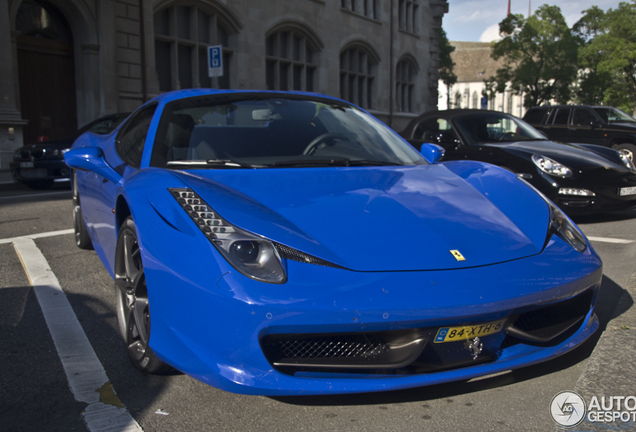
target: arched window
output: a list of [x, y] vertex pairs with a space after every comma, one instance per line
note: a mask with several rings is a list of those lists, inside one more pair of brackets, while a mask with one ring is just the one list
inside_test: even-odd
[[458, 90], [455, 95], [455, 104], [454, 108], [458, 109], [461, 108], [462, 95], [461, 94]]
[[16, 18], [16, 29], [23, 36], [35, 37], [59, 41], [72, 44], [71, 35], [63, 17], [54, 7], [45, 2], [38, 2], [31, 0], [23, 0], [19, 6]]
[[223, 76], [218, 78], [218, 88], [230, 89], [231, 62], [233, 50], [230, 45], [231, 33], [228, 26], [224, 25], [222, 17], [196, 5], [177, 5], [160, 10], [154, 14], [155, 49], [156, 69], [161, 91], [190, 88], [207, 87], [217, 87], [216, 80], [208, 76], [207, 45], [223, 45]]
[[377, 62], [372, 54], [366, 49], [361, 46], [353, 46], [344, 50], [340, 55], [340, 97], [364, 108], [373, 108], [375, 103], [375, 78], [377, 66]]
[[266, 81], [268, 90], [291, 90], [314, 91], [315, 85], [318, 49], [313, 42], [299, 31], [290, 29], [278, 31], [268, 36], [266, 40]]
[[403, 112], [413, 112], [413, 102], [415, 78], [417, 74], [417, 69], [415, 64], [410, 58], [405, 58], [398, 62], [396, 69], [396, 96], [397, 110]]
[[378, 4], [377, 0], [341, 0], [341, 8], [373, 19], [377, 19], [377, 12]]
[[399, 29], [405, 31], [412, 33], [419, 33], [418, 11], [419, 7], [418, 0], [399, 0], [398, 7], [398, 17]]
[[478, 109], [479, 107], [479, 102], [478, 95], [476, 91], [474, 91], [472, 97], [472, 108], [474, 109]]
[[[76, 82], [72, 32], [63, 14], [51, 4], [45, 1], [22, 0], [18, 7], [15, 22], [17, 49], [17, 67], [19, 82], [20, 109], [22, 118], [29, 119], [28, 125], [24, 125], [23, 134], [24, 143], [37, 142], [38, 137], [45, 136], [51, 139], [61, 139], [74, 133], [77, 129]], [[4, 29], [7, 35], [10, 30]], [[0, 13], [6, 14], [6, 10]]]

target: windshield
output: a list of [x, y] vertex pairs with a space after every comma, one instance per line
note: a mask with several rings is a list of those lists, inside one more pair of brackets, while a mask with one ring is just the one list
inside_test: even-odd
[[382, 123], [355, 107], [331, 100], [298, 95], [264, 93], [248, 94], [243, 93], [202, 96], [170, 102], [164, 109], [157, 132], [151, 158], [151, 166], [181, 169], [204, 168], [242, 168], [389, 165], [413, 165], [426, 163], [424, 158]]
[[499, 142], [511, 142], [535, 140], [547, 140], [542, 134], [520, 119], [508, 115], [489, 112], [477, 112], [458, 116], [454, 121], [455, 126], [457, 127], [465, 138], [468, 144], [475, 145], [486, 143]]
[[615, 123], [619, 122], [624, 123], [636, 123], [636, 119], [635, 119], [619, 109], [609, 107], [607, 108], [593, 108], [596, 113], [607, 123]]

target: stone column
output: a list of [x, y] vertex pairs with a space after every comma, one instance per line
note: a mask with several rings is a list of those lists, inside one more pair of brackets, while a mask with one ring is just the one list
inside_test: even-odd
[[7, 183], [13, 181], [9, 168], [9, 164], [12, 159], [14, 150], [23, 145], [23, 126], [27, 124], [27, 120], [22, 120], [20, 111], [18, 110], [17, 99], [19, 94], [18, 85], [14, 72], [18, 69], [15, 63], [14, 50], [12, 46], [8, 0], [0, 0], [0, 183]]

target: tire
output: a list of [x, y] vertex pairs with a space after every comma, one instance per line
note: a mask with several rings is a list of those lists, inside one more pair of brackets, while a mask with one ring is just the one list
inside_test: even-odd
[[82, 216], [81, 210], [79, 193], [77, 187], [75, 170], [73, 171], [72, 191], [73, 215], [74, 228], [75, 244], [81, 249], [93, 249], [92, 243]]
[[124, 222], [121, 227], [117, 242], [115, 261], [115, 291], [117, 299], [117, 312], [120, 330], [124, 340], [128, 357], [135, 367], [145, 373], [154, 374], [163, 374], [170, 371], [171, 367], [157, 358], [149, 346], [151, 324], [148, 294], [135, 226], [132, 218], [128, 217]]
[[623, 154], [627, 156], [632, 162], [636, 162], [636, 145], [629, 143], [621, 143], [623, 144], [614, 145], [613, 148]]

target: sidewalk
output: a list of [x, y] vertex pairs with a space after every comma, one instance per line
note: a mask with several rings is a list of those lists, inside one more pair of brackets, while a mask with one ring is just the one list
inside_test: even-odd
[[[578, 380], [574, 391], [578, 393], [588, 405], [588, 412], [598, 410], [590, 410], [589, 404], [594, 396], [601, 402], [604, 395], [605, 403], [609, 405], [609, 398], [617, 396], [636, 396], [636, 308], [632, 299], [636, 299], [636, 274], [633, 274], [625, 290], [618, 303], [611, 320], [598, 342], [587, 364], [583, 373]], [[588, 415], [581, 424], [573, 428], [556, 427], [556, 431], [595, 432], [600, 431], [636, 431], [636, 422], [634, 418], [636, 412], [631, 401], [626, 410], [622, 403], [620, 409], [616, 410], [617, 405], [615, 401], [612, 408], [616, 412], [628, 412], [631, 418], [628, 422], [620, 420], [609, 422], [590, 422]]]

